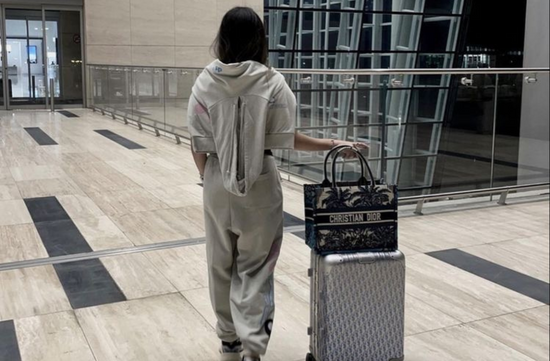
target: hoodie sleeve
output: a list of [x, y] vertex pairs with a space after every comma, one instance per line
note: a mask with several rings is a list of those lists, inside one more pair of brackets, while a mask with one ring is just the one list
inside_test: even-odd
[[212, 125], [208, 110], [205, 106], [201, 104], [193, 93], [190, 98], [188, 106], [188, 126], [193, 150], [197, 153], [213, 153], [216, 151], [212, 134]]
[[288, 85], [283, 75], [279, 73], [275, 76], [276, 84], [274, 95], [270, 100], [266, 126], [266, 149], [294, 149], [295, 134], [296, 114], [297, 105], [296, 98], [294, 94]]

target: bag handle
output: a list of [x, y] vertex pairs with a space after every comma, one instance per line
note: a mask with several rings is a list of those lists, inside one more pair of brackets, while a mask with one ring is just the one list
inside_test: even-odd
[[365, 167], [367, 169], [372, 183], [372, 187], [376, 186], [375, 185], [375, 179], [371, 169], [366, 159], [363, 154], [353, 147], [348, 145], [342, 145], [334, 148], [328, 153], [325, 159], [324, 166], [324, 171], [325, 179], [323, 182], [324, 185], [328, 185], [331, 184], [329, 180], [328, 173], [328, 163], [330, 158], [332, 154], [336, 153], [332, 162], [332, 185], [335, 186], [336, 184], [335, 173], [336, 175], [336, 160], [344, 151], [349, 150], [355, 153], [360, 161], [361, 169], [361, 177], [358, 181], [359, 184], [361, 181], [365, 181], [365, 183], [368, 183], [365, 171]]
[[[342, 150], [347, 149], [354, 149], [350, 146], [346, 145], [340, 145], [331, 149], [327, 154], [325, 158], [324, 165], [324, 177], [325, 177], [324, 181], [325, 183], [329, 183], [328, 176], [328, 163], [331, 156], [332, 155], [336, 152], [338, 152], [338, 153]], [[365, 165], [361, 164], [362, 168], [362, 175], [364, 172], [364, 166]], [[338, 154], [335, 157], [336, 158]]]
[[[337, 159], [340, 154], [340, 153], [347, 149], [352, 149], [354, 148], [348, 145], [339, 145], [339, 146], [332, 148], [325, 158], [325, 179], [322, 184], [330, 184], [331, 182], [329, 181], [328, 172], [328, 163], [331, 156], [335, 153], [333, 160], [332, 159], [333, 165], [336, 161], [336, 157]], [[365, 176], [365, 166], [361, 161], [361, 177], [364, 178]], [[336, 173], [334, 169], [332, 169], [332, 178], [333, 182], [332, 183], [334, 183], [335, 179], [334, 180], [335, 176]], [[361, 179], [358, 180], [361, 181]]]
[[347, 146], [350, 148], [339, 150], [336, 154], [332, 166], [333, 182], [333, 186], [336, 186], [337, 182], [334, 176], [336, 173], [336, 158], [343, 152], [348, 149], [354, 152], [357, 156], [360, 162], [362, 170], [362, 175], [358, 182], [359, 183], [364, 180], [368, 184], [367, 178], [365, 174], [365, 167], [368, 172], [368, 176], [370, 177], [371, 183], [371, 187], [374, 188], [376, 184], [374, 176], [372, 171], [366, 159], [363, 154], [353, 147]]

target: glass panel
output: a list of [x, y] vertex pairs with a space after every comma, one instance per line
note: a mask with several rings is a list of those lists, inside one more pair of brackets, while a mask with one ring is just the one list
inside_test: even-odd
[[125, 68], [109, 68], [109, 96], [110, 110], [119, 115], [126, 116], [131, 112], [131, 98], [129, 90], [130, 88], [129, 70]]
[[[438, 146], [438, 154], [437, 163], [434, 170], [434, 184], [432, 192], [441, 192], [491, 187], [491, 177], [492, 137], [495, 104], [495, 85], [496, 77], [492, 75], [480, 75], [474, 77], [473, 86], [455, 85], [450, 99], [454, 105], [451, 113], [447, 115], [447, 120], [443, 128], [441, 139], [436, 139]], [[428, 106], [426, 112], [433, 113], [433, 102], [429, 101], [432, 105]], [[458, 85], [461, 77], [457, 77], [454, 81]], [[425, 100], [432, 99], [428, 95]]]
[[[518, 74], [516, 75], [499, 75], [498, 86], [498, 102], [496, 122], [494, 185], [499, 186], [545, 182], [549, 182], [549, 138], [548, 74], [530, 75], [526, 76]], [[527, 83], [524, 79], [531, 79]]]
[[[27, 30], [27, 21], [24, 19], [6, 19], [6, 35], [9, 37], [21, 37], [26, 38], [28, 33]], [[8, 9], [6, 12], [6, 18], [13, 16], [13, 17], [18, 16], [18, 12], [23, 12], [26, 10], [14, 10]]]
[[430, 167], [433, 162], [437, 158], [435, 157], [418, 157], [404, 158], [400, 160], [400, 170], [399, 185], [401, 192], [411, 191], [417, 189], [427, 189], [431, 188]]
[[[275, 66], [283, 68], [291, 68], [292, 54], [296, 37], [295, 34], [297, 16], [297, 12], [293, 10], [282, 9], [280, 10], [267, 10], [265, 17], [265, 25], [269, 35], [268, 38], [268, 46], [270, 50], [270, 63]], [[295, 6], [296, 0], [292, 1]]]
[[463, 0], [426, 0], [425, 8], [425, 12], [435, 14], [433, 13], [442, 14], [459, 14], [462, 10], [463, 4]]
[[165, 130], [165, 110], [164, 91], [165, 87], [164, 82], [164, 73], [159, 69], [147, 68], [135, 69], [132, 78], [132, 117], [147, 125], [154, 127], [160, 130]]
[[92, 105], [100, 109], [106, 109], [107, 104], [107, 100], [109, 92], [108, 87], [108, 72], [107, 68], [103, 67], [92, 67], [90, 71], [91, 73]]
[[165, 73], [166, 78], [165, 83], [166, 88], [165, 90], [166, 98], [165, 102], [166, 122], [166, 130], [173, 133], [187, 136], [188, 132], [187, 127], [187, 115], [188, 105], [191, 94], [192, 87], [197, 76], [196, 71], [191, 70], [173, 69], [168, 69]]
[[43, 73], [43, 67], [44, 63], [43, 58], [43, 41], [40, 37], [40, 39], [29, 39], [29, 53], [28, 57], [31, 71], [31, 93], [30, 95], [32, 99], [42, 98], [46, 97], [46, 83], [45, 77]]

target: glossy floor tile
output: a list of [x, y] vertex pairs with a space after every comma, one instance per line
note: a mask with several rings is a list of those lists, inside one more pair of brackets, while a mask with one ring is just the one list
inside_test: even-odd
[[462, 322], [452, 317], [422, 301], [410, 295], [406, 295], [406, 305], [405, 310], [406, 322], [405, 335], [407, 336], [424, 333], [424, 332], [436, 330], [461, 324]]
[[76, 183], [70, 178], [54, 178], [56, 179], [34, 180], [18, 182], [16, 183], [23, 198], [32, 198], [56, 196], [69, 195], [84, 195], [84, 193]]
[[13, 184], [0, 184], [0, 201], [15, 200], [21, 199], [22, 198], [18, 188], [17, 185]]
[[24, 181], [49, 179], [62, 178], [66, 176], [65, 172], [58, 166], [54, 165], [42, 165], [40, 166], [12, 167], [10, 170], [12, 174], [14, 180], [18, 182]]
[[546, 282], [515, 271], [508, 268], [460, 250], [454, 249], [429, 253], [430, 256], [447, 263], [481, 278], [492, 282], [515, 292], [531, 298], [547, 305], [550, 304], [550, 285]]
[[494, 283], [425, 255], [416, 255], [408, 258], [407, 263], [407, 293], [446, 314], [463, 322], [469, 322], [485, 318], [523, 310], [543, 305], [542, 303], [502, 287]]
[[[142, 254], [131, 254], [122, 256], [103, 258], [102, 262], [109, 273], [125, 295], [127, 299], [133, 299], [142, 298], [177, 292], [176, 288], [148, 258]], [[174, 261], [187, 264], [184, 259]]]
[[12, 184], [16, 183], [15, 182], [8, 167], [4, 167], [6, 166], [1, 166], [3, 159], [4, 158], [0, 157], [0, 185]]
[[92, 250], [97, 251], [130, 247], [135, 246], [108, 216], [97, 217], [77, 218], [72, 220]]
[[201, 206], [191, 206], [189, 207], [174, 209], [164, 209], [152, 211], [133, 213], [129, 213], [119, 217], [113, 217], [113, 221], [126, 235], [134, 244], [139, 245], [187, 239], [191, 238], [204, 237], [203, 212]]
[[86, 218], [101, 217], [106, 215], [97, 205], [93, 200], [86, 196], [80, 195], [64, 195], [56, 197], [64, 209], [67, 213], [72, 219], [82, 218]]
[[18, 338], [19, 347], [22, 360], [27, 361], [95, 361], [93, 354], [73, 312], [69, 311], [20, 319], [15, 322]]
[[144, 189], [140, 188], [136, 188], [134, 189], [120, 190], [107, 192], [95, 193], [89, 193], [90, 197], [106, 215], [110, 216], [119, 217], [129, 213], [143, 212], [169, 208], [170, 207]]
[[549, 308], [546, 306], [512, 314], [476, 322], [469, 325], [474, 329], [485, 334], [515, 350], [538, 361], [547, 361], [550, 356], [550, 350], [548, 334], [549, 330]]
[[541, 242], [537, 242], [537, 238], [525, 238], [523, 239], [501, 242], [486, 245], [464, 248], [462, 250], [474, 255], [508, 268], [543, 281], [548, 283], [550, 280], [550, 254], [548, 248], [548, 239], [541, 238]]
[[33, 222], [31, 217], [23, 200], [8, 200], [6, 201], [0, 201], [0, 226], [14, 225], [21, 224], [31, 223]]
[[68, 310], [72, 309], [71, 308], [62, 286], [52, 266], [39, 267], [0, 272], [0, 321], [5, 320], [24, 318], [37, 315], [41, 315]]
[[6, 226], [0, 226], [0, 263], [6, 263], [43, 258], [47, 258], [48, 254], [34, 225], [29, 223], [30, 224], [25, 224]]
[[108, 305], [77, 310], [76, 314], [93, 351], [97, 361], [125, 360], [144, 361], [156, 360], [177, 361], [195, 361], [216, 360], [218, 343], [213, 329], [180, 294], [172, 294]]
[[158, 271], [175, 286], [178, 291], [190, 290], [200, 288], [204, 288], [208, 286], [208, 272], [206, 260], [206, 250], [205, 245], [193, 246], [175, 249], [151, 252], [146, 253], [145, 256]]
[[490, 361], [500, 360], [513, 361], [533, 361], [533, 359], [478, 331], [469, 326], [457, 326], [409, 337], [406, 340], [405, 352], [407, 361]]

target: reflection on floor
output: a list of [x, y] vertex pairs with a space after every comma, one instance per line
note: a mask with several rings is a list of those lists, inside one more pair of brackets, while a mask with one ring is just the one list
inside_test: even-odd
[[[88, 252], [117, 249], [204, 236], [201, 189], [188, 148], [121, 124], [86, 110], [75, 110], [78, 119], [44, 112], [0, 113], [0, 264]], [[548, 197], [537, 200], [500, 207], [489, 204], [460, 211], [448, 210], [424, 217], [402, 217], [400, 221], [400, 245], [408, 258], [406, 335], [406, 360], [421, 361], [549, 360], [549, 299], [539, 296], [549, 288], [549, 218]], [[99, 361], [216, 360], [218, 343], [214, 331], [214, 316], [209, 305], [204, 244], [120, 255], [91, 260], [0, 271], [0, 361]], [[308, 349], [309, 299], [308, 269], [309, 253], [299, 234], [287, 233], [276, 273], [276, 300], [278, 308], [273, 339], [267, 361], [302, 361]], [[302, 196], [299, 187], [284, 183], [286, 226], [301, 226]], [[58, 145], [41, 145], [24, 128], [38, 128]], [[107, 130], [118, 137], [105, 137], [95, 130]], [[125, 140], [142, 147], [124, 147]]]

